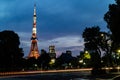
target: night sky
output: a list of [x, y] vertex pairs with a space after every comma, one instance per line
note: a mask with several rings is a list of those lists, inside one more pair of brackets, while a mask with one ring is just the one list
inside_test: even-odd
[[47, 51], [48, 51], [49, 44], [50, 45], [55, 45], [56, 49], [57, 56], [66, 51], [66, 50], [70, 50], [73, 52], [73, 56], [74, 56], [78, 55], [81, 50], [83, 50], [84, 46], [83, 47], [84, 41], [83, 43], [82, 33], [86, 27], [99, 26], [100, 26], [102, 32], [103, 31], [108, 31], [108, 28], [107, 30], [106, 26], [107, 25], [103, 18], [105, 13], [108, 11], [108, 5], [111, 4], [115, 3], [115, 1], [113, 0], [0, 0], [0, 31], [7, 30], [12, 30], [18, 34], [19, 35], [21, 44], [19, 46], [23, 48], [25, 54], [23, 55], [27, 56], [28, 55], [30, 50], [31, 41], [30, 39], [32, 35], [33, 19], [33, 15], [34, 3], [36, 3], [37, 11], [37, 33], [39, 50], [44, 49]]

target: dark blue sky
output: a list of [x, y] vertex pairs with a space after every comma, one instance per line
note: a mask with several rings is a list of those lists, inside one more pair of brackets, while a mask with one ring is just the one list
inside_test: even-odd
[[108, 10], [108, 5], [114, 3], [114, 0], [0, 0], [0, 31], [7, 30], [12, 30], [16, 32], [20, 37], [21, 44], [20, 47], [24, 48], [25, 56], [27, 56], [30, 50], [30, 39], [32, 34], [33, 14], [34, 3], [36, 3], [37, 9], [37, 34], [39, 42], [38, 41], [39, 50], [44, 49], [48, 51], [48, 46], [51, 45], [55, 45], [57, 54], [58, 55], [62, 52], [66, 52], [64, 51], [69, 50], [73, 51], [73, 54], [74, 56], [79, 54], [79, 51], [83, 50], [83, 40], [81, 36], [82, 33], [86, 26], [87, 27], [96, 26], [96, 25], [100, 26], [101, 30], [103, 31], [107, 31], [106, 24], [106, 23], [103, 19], [104, 15]]

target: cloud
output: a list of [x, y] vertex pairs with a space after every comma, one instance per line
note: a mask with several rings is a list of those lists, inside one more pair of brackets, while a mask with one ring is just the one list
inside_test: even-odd
[[23, 38], [31, 38], [29, 37], [33, 34], [32, 33], [28, 32], [17, 32], [20, 37]]
[[[39, 44], [41, 48], [42, 46], [45, 47], [45, 46], [48, 47], [50, 45], [55, 45], [57, 47], [64, 47], [77, 46], [82, 46], [83, 44], [83, 40], [80, 36], [72, 35], [73, 36], [69, 35], [67, 36], [57, 37], [53, 39], [44, 41], [39, 41]], [[81, 41], [81, 42], [80, 43], [80, 41]]]
[[21, 42], [20, 46], [23, 48], [30, 47], [31, 43], [31, 39], [30, 41], [32, 34], [33, 33], [27, 32], [17, 32], [18, 36], [19, 34], [20, 40], [20, 44]]

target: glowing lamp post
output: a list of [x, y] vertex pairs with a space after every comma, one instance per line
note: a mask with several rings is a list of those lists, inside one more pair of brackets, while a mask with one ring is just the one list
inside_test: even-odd
[[120, 49], [118, 49], [117, 52], [120, 53]]
[[55, 59], [51, 59], [50, 63], [48, 64], [53, 65], [55, 63]]
[[51, 61], [54, 65], [55, 62], [55, 59], [51, 59]]

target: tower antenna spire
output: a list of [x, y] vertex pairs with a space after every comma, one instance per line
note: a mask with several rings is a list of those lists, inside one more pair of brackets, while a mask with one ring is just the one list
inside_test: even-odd
[[36, 15], [36, 2], [34, 5], [34, 15]]

